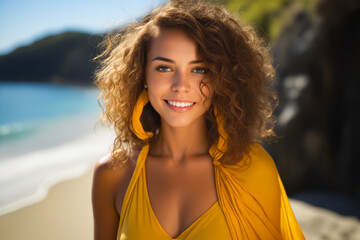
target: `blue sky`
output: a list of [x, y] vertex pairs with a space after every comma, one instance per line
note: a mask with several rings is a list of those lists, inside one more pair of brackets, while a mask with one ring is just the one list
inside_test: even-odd
[[99, 33], [133, 20], [167, 0], [62, 0], [58, 1], [52, 0], [0, 0], [0, 55], [5, 54], [20, 46], [27, 45], [48, 35], [60, 33], [69, 30], [74, 30], [92, 33]]

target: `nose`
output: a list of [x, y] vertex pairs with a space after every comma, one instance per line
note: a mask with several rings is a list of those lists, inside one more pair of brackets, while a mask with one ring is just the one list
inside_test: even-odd
[[189, 83], [188, 78], [185, 73], [183, 73], [179, 71], [176, 71], [173, 78], [173, 84], [172, 82], [171, 90], [175, 92], [187, 92], [190, 90], [190, 86]]

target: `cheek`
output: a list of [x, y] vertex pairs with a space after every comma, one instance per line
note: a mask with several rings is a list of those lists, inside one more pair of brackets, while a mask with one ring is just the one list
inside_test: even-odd
[[168, 75], [160, 74], [159, 73], [151, 69], [146, 71], [146, 83], [148, 86], [149, 90], [153, 89], [159, 91], [161, 90], [159, 89], [163, 89], [167, 87], [168, 87], [169, 81], [169, 77]]
[[150, 74], [147, 74], [146, 79], [147, 89], [149, 97], [150, 102], [157, 112], [158, 112], [159, 108], [163, 105], [163, 100], [166, 95], [168, 87], [166, 85], [166, 81], [160, 77], [155, 74]]

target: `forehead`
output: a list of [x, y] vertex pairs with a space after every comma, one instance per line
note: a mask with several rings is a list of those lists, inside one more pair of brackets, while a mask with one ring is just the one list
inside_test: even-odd
[[189, 54], [197, 57], [197, 45], [195, 41], [190, 37], [188, 35], [184, 30], [172, 28], [166, 28], [164, 29], [160, 29], [156, 31], [150, 43], [149, 50], [149, 55], [155, 54], [156, 55], [160, 54], [164, 54], [168, 55], [182, 53], [182, 55]]

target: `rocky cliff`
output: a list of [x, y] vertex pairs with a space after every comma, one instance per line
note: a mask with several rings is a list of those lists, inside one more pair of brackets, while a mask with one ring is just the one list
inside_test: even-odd
[[360, 2], [356, 0], [324, 0], [319, 3], [315, 12], [311, 14], [305, 11], [298, 11], [293, 20], [282, 32], [272, 48], [278, 75], [277, 89], [279, 93], [280, 105], [277, 111], [278, 118], [277, 131], [281, 137], [278, 141], [268, 147], [276, 162], [289, 193], [306, 189], [324, 189], [349, 194], [360, 200], [359, 149], [360, 97], [360, 46]]

